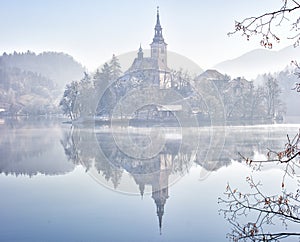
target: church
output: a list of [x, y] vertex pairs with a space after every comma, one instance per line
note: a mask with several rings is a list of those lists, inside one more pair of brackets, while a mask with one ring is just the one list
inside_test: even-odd
[[142, 78], [148, 80], [152, 81], [151, 85], [159, 87], [161, 89], [167, 89], [172, 87], [171, 83], [170, 70], [167, 65], [167, 45], [164, 40], [162, 33], [162, 28], [160, 22], [159, 7], [157, 7], [157, 14], [154, 37], [152, 43], [150, 44], [151, 50], [151, 57], [144, 57], [144, 54], [141, 45], [138, 51], [137, 56], [134, 60], [132, 66], [124, 73], [138, 78], [144, 77]]

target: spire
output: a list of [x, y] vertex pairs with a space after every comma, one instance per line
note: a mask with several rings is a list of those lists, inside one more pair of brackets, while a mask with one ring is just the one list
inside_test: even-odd
[[157, 18], [156, 27], [161, 27], [160, 23], [159, 14], [159, 6], [157, 6]]
[[152, 197], [154, 200], [156, 205], [156, 209], [159, 225], [159, 229], [161, 235], [162, 233], [162, 223], [164, 212], [164, 208], [166, 201], [168, 197], [168, 188], [163, 188], [159, 187], [161, 188], [160, 190], [156, 190], [152, 191]]
[[145, 188], [145, 184], [141, 183], [139, 185], [140, 194], [143, 199], [143, 197]]
[[143, 59], [143, 51], [141, 45], [141, 43], [139, 48], [138, 55], [138, 59]]
[[162, 233], [162, 219], [164, 212], [164, 204], [159, 204], [161, 205], [157, 205], [157, 214], [159, 221], [159, 226], [160, 236]]
[[162, 28], [160, 23], [159, 10], [159, 6], [157, 6], [157, 18], [155, 28], [155, 35], [153, 39], [153, 42], [164, 42], [164, 40], [162, 34]]

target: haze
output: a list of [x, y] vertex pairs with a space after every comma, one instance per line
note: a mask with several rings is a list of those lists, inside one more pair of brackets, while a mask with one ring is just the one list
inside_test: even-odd
[[[280, 6], [281, 1], [264, 0], [266, 1], [243, 1], [227, 0], [175, 2], [170, 0], [164, 1], [98, 1], [91, 0], [87, 1], [74, 0], [70, 1], [30, 1], [13, 0], [0, 2], [1, 13], [0, 18], [0, 28], [2, 32], [0, 43], [0, 53], [17, 51], [22, 52], [29, 50], [39, 53], [43, 51], [60, 51], [70, 54], [78, 61], [92, 71], [110, 58], [113, 54], [120, 55], [130, 51], [134, 51], [138, 49], [140, 42], [144, 48], [148, 48], [153, 35], [156, 6], [160, 5], [161, 22], [165, 39], [168, 44], [168, 49], [185, 56], [197, 63], [203, 69], [209, 68], [223, 61], [237, 57], [256, 48], [260, 48], [258, 38], [248, 42], [239, 35], [228, 37], [226, 33], [234, 29], [234, 19], [240, 19], [244, 17], [261, 13], [268, 8], [275, 9]], [[274, 49], [281, 49], [293, 43], [284, 40]]]

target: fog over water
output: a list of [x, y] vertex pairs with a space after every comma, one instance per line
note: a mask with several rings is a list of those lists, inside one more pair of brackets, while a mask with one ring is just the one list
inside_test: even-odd
[[[226, 235], [230, 230], [230, 226], [219, 212], [218, 197], [222, 196], [228, 182], [242, 190], [247, 188], [245, 178], [250, 174], [265, 182], [267, 190], [276, 192], [279, 187], [284, 168], [276, 165], [265, 166], [260, 172], [254, 174], [236, 153], [240, 152], [247, 156], [264, 156], [268, 147], [279, 148], [286, 143], [286, 133], [295, 134], [300, 126], [283, 124], [277, 125], [231, 126], [224, 127], [225, 137], [212, 136], [213, 132], [218, 133], [222, 127], [176, 128], [151, 127], [147, 128], [130, 127], [113, 130], [107, 127], [83, 128], [75, 127], [55, 121], [23, 122], [6, 122], [0, 126], [2, 137], [0, 145], [0, 184], [2, 212], [0, 234], [3, 241], [27, 240], [32, 241], [60, 241], [64, 240], [113, 241], [226, 241]], [[210, 139], [224, 140], [223, 145]], [[278, 185], [270, 188], [269, 180]], [[132, 142], [130, 147], [126, 142]], [[292, 181], [289, 188], [294, 186]]]

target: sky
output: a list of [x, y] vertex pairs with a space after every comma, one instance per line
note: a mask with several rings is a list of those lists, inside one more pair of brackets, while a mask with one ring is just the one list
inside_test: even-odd
[[[281, 6], [282, 0], [211, 0], [207, 1], [197, 0], [178, 1], [170, 0], [149, 0], [145, 1], [133, 0], [53, 0], [40, 1], [36, 0], [0, 0], [0, 29], [1, 33], [0, 44], [0, 53], [23, 52], [29, 50], [38, 53], [45, 51], [54, 51], [67, 53], [72, 56], [89, 70], [93, 71], [111, 58], [113, 54], [118, 55], [138, 50], [140, 43], [144, 49], [148, 49], [154, 35], [154, 28], [156, 20], [156, 7], [159, 6], [161, 24], [163, 28], [163, 34], [169, 50], [188, 57], [204, 69], [212, 67], [220, 62], [237, 57], [249, 51], [260, 47], [258, 38], [247, 41], [238, 34], [230, 37], [226, 34], [234, 29], [234, 21], [262, 13], [267, 9], [276, 9]], [[283, 40], [275, 49], [280, 49], [292, 44], [291, 42]]]

